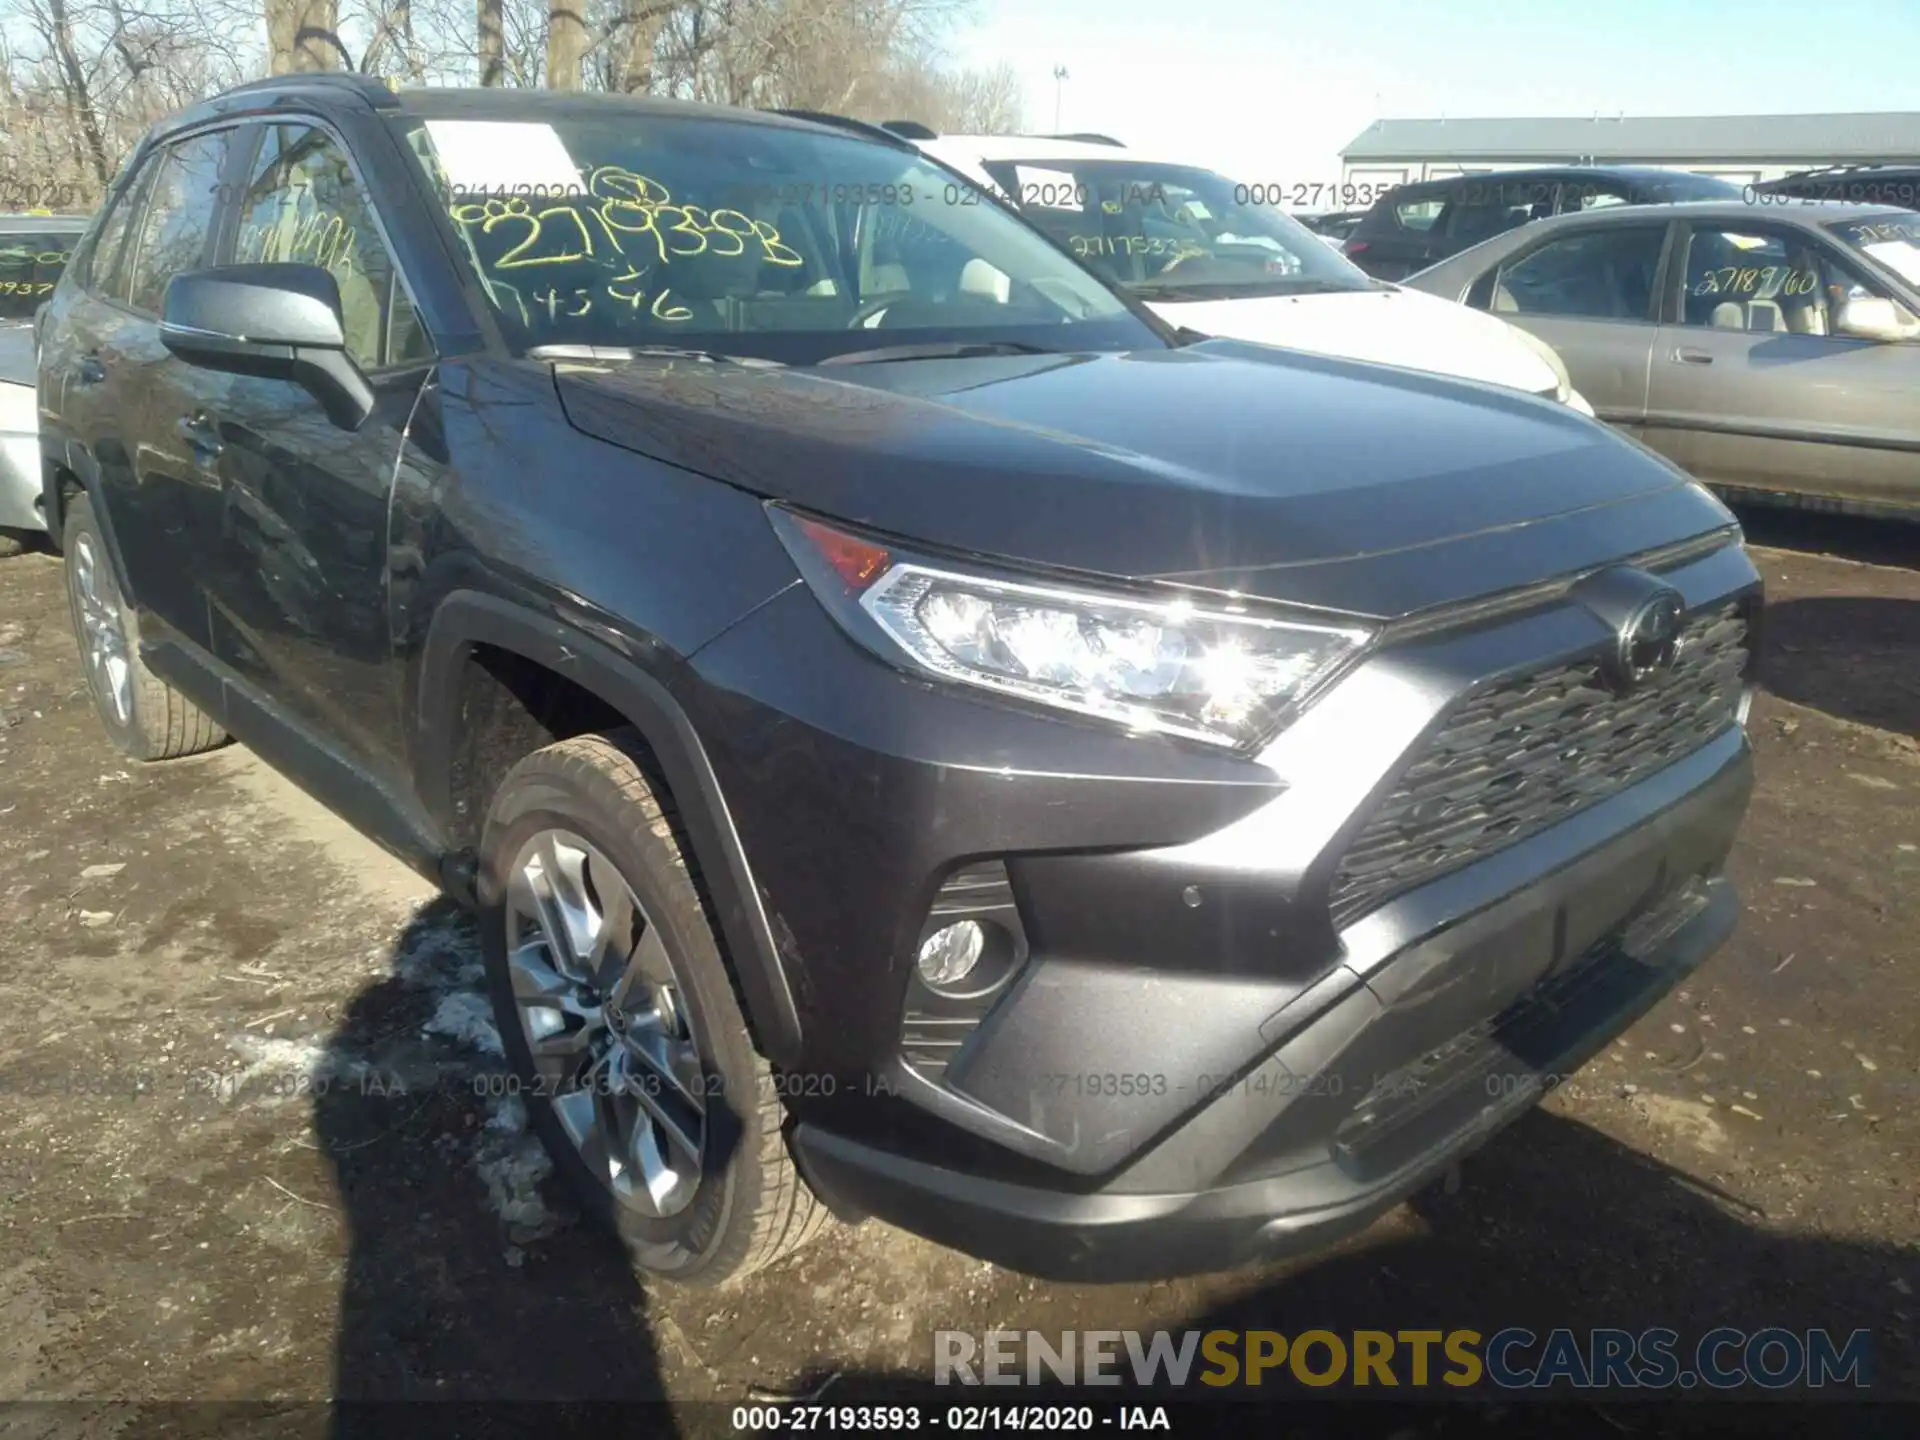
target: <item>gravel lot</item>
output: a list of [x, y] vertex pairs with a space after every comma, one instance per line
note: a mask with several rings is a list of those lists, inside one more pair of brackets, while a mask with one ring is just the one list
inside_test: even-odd
[[513, 1103], [486, 1098], [499, 1060], [466, 921], [238, 746], [177, 764], [138, 768], [110, 752], [83, 693], [56, 559], [38, 554], [0, 563], [0, 1365], [0, 1398], [137, 1400], [378, 1397], [727, 1400], [809, 1389], [839, 1371], [835, 1398], [854, 1398], [862, 1376], [926, 1374], [934, 1328], [1437, 1327], [1872, 1327], [1877, 1395], [1920, 1395], [1920, 939], [1920, 538], [1852, 522], [1753, 516], [1771, 596], [1769, 686], [1753, 718], [1761, 785], [1733, 867], [1748, 906], [1735, 942], [1608, 1053], [1465, 1167], [1457, 1190], [1424, 1194], [1333, 1255], [1265, 1270], [1140, 1287], [1078, 1288], [1027, 1281], [876, 1224], [830, 1231], [815, 1248], [730, 1292], [645, 1291], [556, 1191]]

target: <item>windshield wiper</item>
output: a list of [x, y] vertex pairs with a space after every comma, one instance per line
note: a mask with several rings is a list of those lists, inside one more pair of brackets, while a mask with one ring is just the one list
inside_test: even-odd
[[846, 352], [827, 357], [817, 363], [822, 366], [933, 359], [982, 357], [996, 355], [1043, 355], [1064, 353], [1051, 348], [1017, 341], [955, 341], [941, 342], [907, 343]]
[[562, 343], [535, 346], [525, 352], [527, 357], [538, 360], [616, 361], [647, 358], [673, 358], [757, 368], [785, 368], [783, 362], [757, 357], [733, 355], [695, 348], [666, 345], [624, 346], [602, 346]]

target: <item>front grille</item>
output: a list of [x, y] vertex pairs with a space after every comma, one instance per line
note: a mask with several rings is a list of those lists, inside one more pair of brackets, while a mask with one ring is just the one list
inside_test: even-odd
[[1747, 656], [1746, 625], [1735, 605], [1690, 620], [1673, 667], [1656, 681], [1624, 698], [1604, 687], [1596, 655], [1511, 679], [1466, 700], [1453, 714], [1349, 847], [1336, 874], [1330, 902], [1336, 926], [1343, 926], [1397, 895], [1509, 846], [1617, 793], [1694, 750], [1736, 723]]

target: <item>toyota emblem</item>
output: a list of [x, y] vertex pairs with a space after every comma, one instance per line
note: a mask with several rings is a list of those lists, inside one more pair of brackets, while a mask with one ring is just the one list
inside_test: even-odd
[[1616, 694], [1628, 695], [1674, 665], [1680, 650], [1684, 603], [1678, 592], [1664, 588], [1643, 599], [1618, 626], [1616, 640], [1602, 667], [1606, 680]]

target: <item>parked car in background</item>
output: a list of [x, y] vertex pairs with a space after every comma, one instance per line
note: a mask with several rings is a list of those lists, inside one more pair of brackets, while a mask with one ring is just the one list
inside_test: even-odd
[[1592, 414], [1549, 348], [1521, 330], [1367, 277], [1288, 214], [1262, 201], [1262, 190], [1203, 167], [1149, 156], [1109, 143], [1085, 143], [1049, 137], [951, 135], [917, 141], [925, 152], [1018, 206], [1028, 219], [1105, 279], [1130, 293], [1171, 323], [1204, 333], [1458, 376], [1550, 397]]
[[33, 316], [50, 295], [87, 223], [86, 217], [37, 214], [0, 214], [0, 556], [15, 554], [46, 528], [41, 508], [42, 481], [37, 434]]
[[1365, 211], [1308, 213], [1295, 212], [1294, 217], [1307, 228], [1337, 248], [1342, 246], [1365, 217]]
[[1788, 200], [1827, 201], [1888, 205], [1920, 211], [1920, 164], [1835, 166], [1800, 172], [1752, 187], [1759, 202]]
[[665, 99], [512, 89], [433, 91], [325, 71], [245, 85], [161, 123], [141, 144], [45, 314], [40, 354], [51, 486], [87, 689], [115, 744], [142, 760], [192, 753], [234, 735], [475, 908], [507, 1074], [563, 1179], [652, 1278], [717, 1283], [795, 1250], [834, 1212], [880, 1218], [1004, 1265], [1077, 1280], [1182, 1274], [1322, 1245], [1359, 1229], [1516, 1118], [1705, 961], [1733, 929], [1739, 901], [1723, 869], [1752, 789], [1746, 724], [1761, 581], [1727, 508], [1669, 464], [1562, 406], [1430, 374], [1179, 333], [903, 140]]
[[1589, 167], [1572, 166], [1468, 174], [1396, 187], [1378, 198], [1344, 243], [1344, 254], [1363, 270], [1378, 278], [1398, 280], [1498, 234], [1540, 219], [1622, 205], [1741, 197], [1741, 187], [1725, 180], [1667, 169], [1619, 166]]
[[1485, 310], [1532, 331], [1554, 347], [1597, 411], [1730, 496], [1920, 517], [1920, 214], [1890, 207], [1813, 202], [1773, 208], [1737, 201], [1626, 208], [1557, 218], [1486, 242], [1412, 278], [1409, 287]]

